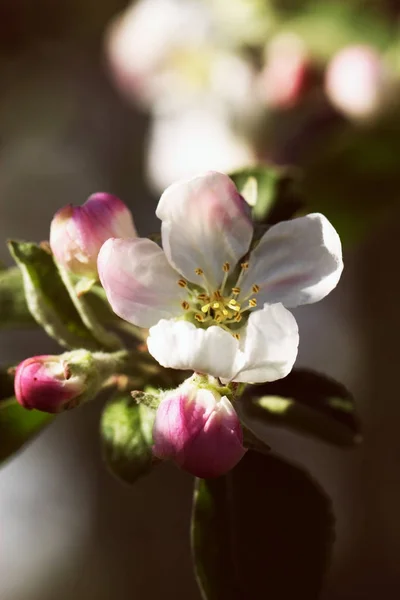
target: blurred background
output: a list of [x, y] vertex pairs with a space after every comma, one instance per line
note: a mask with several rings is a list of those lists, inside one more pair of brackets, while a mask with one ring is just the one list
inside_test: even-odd
[[[343, 450], [273, 428], [265, 433], [272, 448], [307, 468], [331, 496], [337, 519], [337, 542], [323, 600], [400, 598], [400, 472], [398, 370], [400, 323], [399, 240], [400, 232], [400, 8], [394, 0], [350, 0], [346, 3], [298, 0], [140, 0], [131, 4], [121, 0], [0, 0], [0, 237], [41, 241], [48, 238], [49, 224], [56, 209], [70, 202], [80, 204], [95, 190], [116, 193], [132, 208], [138, 231], [144, 236], [158, 230], [154, 210], [160, 191], [175, 180], [211, 168], [227, 171], [262, 161], [301, 166], [302, 184], [310, 209], [324, 212], [336, 226], [345, 244], [345, 271], [338, 289], [319, 305], [297, 309], [301, 340], [298, 364], [318, 369], [342, 381], [354, 392], [363, 424], [364, 443], [352, 450]], [[122, 486], [108, 474], [101, 461], [98, 433], [101, 402], [63, 415], [0, 472], [0, 600], [129, 599], [151, 600], [166, 595], [180, 600], [199, 599], [190, 564], [188, 527], [192, 478], [165, 464], [131, 488]], [[13, 364], [31, 355], [58, 352], [57, 346], [40, 331], [0, 332], [0, 360]], [[5, 244], [0, 246], [0, 259], [11, 265]]]

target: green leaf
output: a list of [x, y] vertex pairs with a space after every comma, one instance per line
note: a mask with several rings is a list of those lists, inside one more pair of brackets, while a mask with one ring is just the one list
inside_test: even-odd
[[129, 484], [135, 483], [138, 478], [150, 472], [156, 461], [153, 457], [152, 450], [152, 434], [155, 412], [144, 404], [139, 403], [127, 393], [118, 393], [106, 406], [102, 416], [101, 425], [101, 431], [103, 455], [107, 465], [113, 474], [122, 481]]
[[67, 348], [77, 348], [84, 347], [90, 350], [100, 349], [100, 345], [85, 326], [67, 292], [59, 274], [52, 255], [42, 248], [32, 243], [10, 241], [9, 248], [11, 253], [22, 272], [26, 301], [32, 315], [39, 325], [43, 327], [49, 336], [53, 338], [61, 345]]
[[333, 519], [330, 502], [318, 484], [314, 482], [306, 472], [276, 456], [249, 451], [240, 463], [227, 476], [212, 480], [197, 480], [194, 501], [192, 527], [192, 547], [197, 578], [204, 600], [246, 600], [260, 598], [282, 599], [303, 598], [314, 600], [318, 598], [329, 561], [333, 539]]
[[295, 369], [284, 379], [265, 384], [249, 386], [245, 391], [241, 399], [243, 418], [252, 417], [265, 424], [283, 426], [299, 432], [314, 436], [324, 441], [341, 446], [350, 446], [361, 441], [360, 426], [355, 407], [354, 399], [348, 390], [341, 384], [330, 378], [318, 373], [304, 369]]
[[16, 267], [5, 269], [0, 271], [0, 328], [33, 327], [37, 325], [28, 308], [25, 298], [22, 276], [21, 271]]
[[252, 216], [257, 221], [266, 224], [271, 225], [283, 220], [290, 219], [302, 208], [303, 202], [298, 191], [299, 173], [295, 168], [260, 165], [255, 167], [239, 170], [230, 174], [231, 178], [240, 192], [252, 207]]
[[5, 400], [0, 400], [0, 464], [8, 459], [30, 441], [47, 425], [54, 419], [54, 415], [34, 410], [28, 410], [19, 405], [16, 398], [12, 397]]

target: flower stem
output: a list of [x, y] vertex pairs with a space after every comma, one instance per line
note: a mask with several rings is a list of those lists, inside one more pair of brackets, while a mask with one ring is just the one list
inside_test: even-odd
[[61, 278], [82, 321], [98, 342], [102, 346], [106, 349], [111, 350], [116, 350], [123, 347], [123, 343], [117, 335], [106, 330], [101, 324], [87, 303], [84, 295], [78, 296], [75, 286], [69, 273], [65, 268], [60, 265], [57, 265]]

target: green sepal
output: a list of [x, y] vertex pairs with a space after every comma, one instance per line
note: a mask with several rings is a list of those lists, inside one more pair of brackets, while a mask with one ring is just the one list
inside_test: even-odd
[[284, 379], [265, 384], [248, 386], [241, 398], [241, 412], [245, 421], [250, 418], [266, 425], [274, 425], [288, 428], [301, 433], [310, 435], [326, 442], [341, 446], [351, 446], [361, 441], [360, 425], [355, 406], [354, 398], [344, 386], [333, 379], [319, 373], [304, 369], [295, 369]]
[[9, 459], [25, 445], [29, 442], [46, 426], [54, 419], [54, 415], [34, 410], [28, 410], [19, 405], [15, 397], [0, 400], [0, 464]]
[[305, 471], [272, 454], [267, 455], [248, 451], [240, 463], [226, 476], [211, 480], [196, 480], [192, 522], [192, 549], [197, 579], [204, 600], [247, 600], [255, 598], [267, 598], [276, 599], [297, 598], [318, 599], [329, 561], [334, 537], [334, 522], [330, 501], [320, 487]]
[[106, 463], [111, 472], [121, 481], [128, 484], [133, 484], [141, 477], [149, 473], [154, 465], [160, 462], [152, 456], [152, 431], [156, 412], [143, 403], [139, 403], [128, 393], [117, 393], [108, 403], [103, 412], [101, 422], [101, 433], [103, 456]]
[[263, 224], [270, 225], [292, 218], [304, 205], [299, 189], [299, 172], [296, 168], [267, 165], [261, 165], [239, 170], [229, 174], [239, 191], [249, 203], [252, 208], [252, 216], [255, 221]]
[[10, 251], [22, 273], [26, 301], [31, 314], [39, 325], [43, 327], [48, 335], [54, 339], [62, 346], [69, 348], [79, 348], [84, 347], [91, 350], [100, 349], [100, 345], [83, 323], [67, 292], [60, 276], [52, 255], [41, 247], [33, 243], [10, 241], [9, 246]]
[[18, 267], [14, 267], [0, 271], [0, 329], [21, 328], [27, 328], [36, 327], [37, 323], [29, 311], [25, 297], [22, 274]]

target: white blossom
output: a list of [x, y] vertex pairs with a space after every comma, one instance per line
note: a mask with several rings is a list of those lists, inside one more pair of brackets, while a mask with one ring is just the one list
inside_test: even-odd
[[162, 224], [162, 249], [150, 239], [110, 239], [103, 246], [99, 255], [98, 268], [101, 281], [113, 310], [122, 318], [144, 328], [149, 328], [148, 350], [163, 367], [192, 370], [230, 381], [255, 383], [275, 380], [286, 376], [291, 370], [296, 359], [299, 338], [296, 321], [288, 308], [322, 299], [336, 286], [343, 268], [340, 239], [334, 228], [322, 214], [313, 214], [280, 223], [270, 228], [252, 249], [253, 226], [248, 214], [248, 207], [229, 177], [216, 171], [171, 185], [160, 198], [156, 213]]

